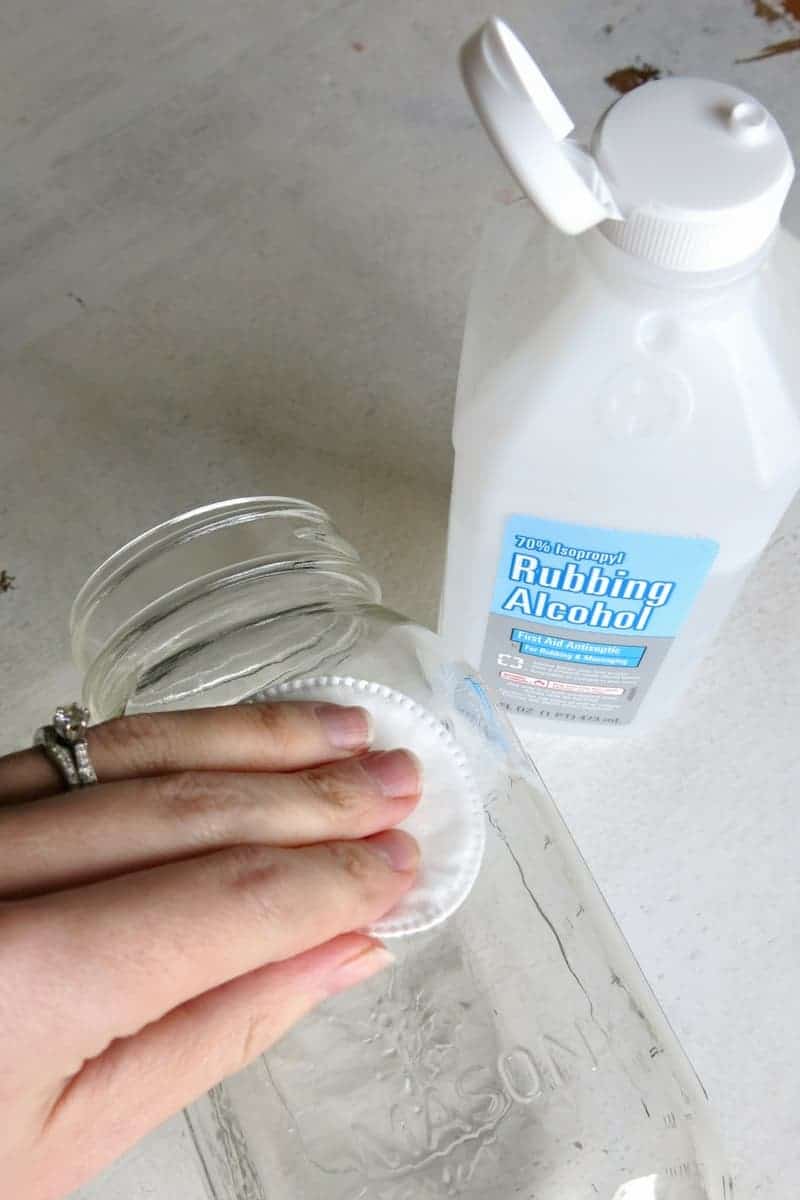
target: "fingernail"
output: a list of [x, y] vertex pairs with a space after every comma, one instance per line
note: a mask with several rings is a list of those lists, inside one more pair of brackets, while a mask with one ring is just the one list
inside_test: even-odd
[[396, 871], [409, 872], [415, 869], [419, 862], [420, 853], [418, 845], [414, 838], [400, 830], [389, 830], [365, 839], [366, 843]]
[[321, 704], [316, 707], [316, 714], [331, 745], [336, 749], [347, 750], [363, 749], [370, 745], [373, 733], [373, 724], [371, 716], [366, 709], [356, 706], [340, 706], [332, 704]]
[[387, 797], [396, 798], [412, 796], [419, 792], [421, 780], [421, 764], [414, 753], [403, 750], [393, 750], [371, 754], [359, 761], [364, 769], [377, 783], [382, 791]]
[[382, 945], [378, 943], [374, 943], [361, 950], [357, 954], [341, 963], [332, 971], [325, 981], [325, 990], [330, 996], [363, 982], [395, 962], [395, 956]]

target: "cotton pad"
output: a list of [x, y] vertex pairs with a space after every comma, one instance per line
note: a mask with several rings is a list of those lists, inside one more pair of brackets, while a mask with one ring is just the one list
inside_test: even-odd
[[266, 690], [251, 698], [259, 702], [282, 699], [313, 700], [341, 705], [359, 705], [368, 709], [374, 721], [373, 750], [405, 748], [414, 752], [422, 762], [424, 772], [422, 797], [416, 809], [399, 827], [415, 837], [421, 848], [420, 873], [414, 887], [396, 906], [370, 929], [379, 937], [401, 936], [428, 930], [443, 921], [457, 909], [471, 890], [479, 871], [485, 844], [485, 817], [480, 793], [466, 758], [452, 734], [438, 718], [404, 694], [379, 683], [349, 677], [325, 676], [295, 680]]

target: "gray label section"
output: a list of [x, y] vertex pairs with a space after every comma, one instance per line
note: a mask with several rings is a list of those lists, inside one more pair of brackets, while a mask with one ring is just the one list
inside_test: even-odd
[[[632, 721], [672, 642], [673, 638], [631, 637], [575, 631], [562, 634], [550, 626], [490, 613], [482, 661], [482, 676], [493, 691], [496, 702], [510, 714], [586, 724], [626, 725]], [[590, 647], [640, 647], [644, 650], [638, 665], [626, 667], [603, 661], [600, 652], [593, 654]], [[520, 631], [538, 636], [534, 654], [532, 645], [522, 639], [512, 640], [512, 634]], [[567, 661], [571, 655], [594, 660], [590, 663]], [[583, 653], [574, 649], [578, 645], [588, 647]]]

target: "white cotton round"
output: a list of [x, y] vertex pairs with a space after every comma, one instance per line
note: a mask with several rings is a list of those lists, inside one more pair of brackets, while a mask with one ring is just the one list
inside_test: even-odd
[[413, 813], [399, 826], [415, 837], [421, 848], [420, 873], [414, 887], [395, 908], [373, 925], [369, 931], [382, 938], [407, 935], [428, 930], [448, 918], [465, 900], [477, 877], [485, 846], [485, 817], [480, 792], [463, 751], [441, 720], [403, 693], [378, 683], [351, 677], [323, 676], [295, 680], [270, 688], [251, 697], [257, 701], [284, 699], [315, 700], [343, 705], [360, 705], [368, 709], [374, 721], [373, 750], [405, 748], [414, 752], [422, 762], [424, 772], [422, 798]]

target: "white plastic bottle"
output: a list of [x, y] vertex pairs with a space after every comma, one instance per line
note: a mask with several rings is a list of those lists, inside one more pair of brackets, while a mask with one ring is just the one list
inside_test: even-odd
[[441, 629], [453, 652], [481, 666], [486, 680], [520, 729], [626, 734], [646, 729], [675, 706], [800, 483], [800, 243], [777, 225], [794, 170], [786, 140], [776, 122], [755, 100], [730, 85], [680, 77], [649, 83], [618, 100], [599, 122], [588, 151], [566, 138], [573, 125], [523, 46], [507, 26], [494, 18], [464, 46], [461, 64], [469, 93], [492, 139], [530, 199], [499, 210], [484, 239], [466, 329], [454, 426], [456, 456]]

